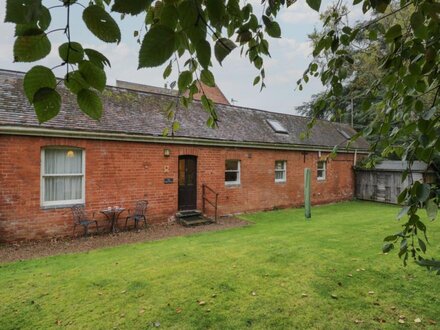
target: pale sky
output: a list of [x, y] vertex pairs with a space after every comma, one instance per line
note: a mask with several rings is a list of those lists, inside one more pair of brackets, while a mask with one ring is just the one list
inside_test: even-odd
[[[295, 114], [295, 107], [310, 99], [311, 95], [324, 89], [319, 80], [313, 79], [306, 85], [303, 91], [295, 90], [297, 81], [301, 76], [311, 60], [311, 48], [307, 36], [315, 28], [320, 26], [318, 14], [307, 6], [304, 0], [299, 0], [287, 9], [282, 10], [278, 18], [282, 31], [282, 39], [269, 38], [271, 58], [265, 58], [266, 82], [267, 87], [260, 92], [259, 87], [252, 85], [254, 78], [258, 73], [245, 57], [240, 57], [238, 47], [225, 59], [221, 68], [213, 58], [214, 67], [212, 70], [215, 75], [217, 85], [229, 100], [234, 99], [236, 105], [278, 112]], [[127, 17], [124, 21], [119, 20], [119, 15], [114, 15], [121, 28], [122, 40], [119, 45], [104, 43], [92, 35], [87, 29], [81, 19], [81, 7], [73, 5], [71, 20], [74, 28], [70, 40], [79, 42], [85, 47], [91, 47], [104, 52], [111, 62], [111, 68], [106, 69], [108, 85], [114, 85], [116, 79], [163, 87], [165, 82], [162, 77], [163, 68], [137, 70], [139, 45], [133, 35], [134, 30], [138, 30], [142, 24], [143, 17]], [[19, 71], [25, 71], [37, 64], [35, 63], [13, 63], [14, 24], [4, 23], [5, 7], [6, 0], [0, 0], [0, 68]], [[53, 67], [61, 63], [58, 53], [58, 46], [67, 40], [62, 31], [51, 33], [52, 50], [48, 57], [36, 63]], [[52, 21], [48, 31], [65, 26], [65, 15], [66, 11], [62, 8], [51, 9]], [[359, 7], [352, 10], [351, 20], [355, 20], [362, 16]], [[252, 0], [257, 17], [259, 17], [261, 8], [258, 1]], [[54, 70], [56, 75], [62, 77], [65, 73], [65, 67]], [[48, 7], [59, 2], [52, 0], [42, 1]], [[323, 7], [331, 2], [328, 0], [323, 0]], [[168, 83], [174, 79], [167, 79]]]

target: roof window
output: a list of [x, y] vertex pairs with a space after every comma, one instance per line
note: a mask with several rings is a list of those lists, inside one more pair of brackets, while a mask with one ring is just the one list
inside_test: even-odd
[[267, 122], [274, 131], [274, 132], [284, 134], [288, 134], [288, 132], [281, 123], [276, 120], [270, 119], [266, 119]]

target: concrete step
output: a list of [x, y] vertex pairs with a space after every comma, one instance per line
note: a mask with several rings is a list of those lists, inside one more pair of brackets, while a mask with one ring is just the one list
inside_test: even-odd
[[198, 217], [202, 216], [202, 212], [199, 210], [183, 210], [185, 211], [180, 211], [176, 213], [176, 217], [179, 219], [189, 218]]
[[212, 219], [202, 216], [197, 217], [199, 218], [182, 218], [180, 219], [180, 223], [184, 226], [188, 227], [193, 226], [203, 225], [210, 224], [214, 222]]

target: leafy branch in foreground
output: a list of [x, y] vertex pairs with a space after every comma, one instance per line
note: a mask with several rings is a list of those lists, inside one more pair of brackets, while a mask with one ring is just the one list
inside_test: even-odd
[[[65, 85], [70, 92], [76, 95], [79, 108], [93, 119], [100, 119], [102, 112], [101, 94], [106, 84], [106, 75], [103, 66], [110, 66], [109, 60], [101, 53], [94, 49], [84, 49], [79, 40], [71, 40], [71, 6], [82, 6], [82, 21], [91, 33], [105, 43], [119, 43], [121, 39], [121, 32], [118, 24], [110, 13], [120, 13], [122, 18], [127, 16], [144, 15], [144, 26], [134, 34], [141, 44], [138, 57], [139, 69], [159, 66], [169, 62], [164, 72], [164, 78], [169, 77], [177, 64], [174, 57], [184, 62], [182, 71], [178, 70], [178, 76], [171, 86], [177, 86], [180, 97], [180, 105], [187, 107], [197, 93], [202, 92], [202, 105], [209, 115], [207, 123], [211, 128], [217, 125], [217, 117], [213, 102], [207, 99], [199, 81], [209, 86], [215, 86], [215, 78], [210, 70], [213, 57], [221, 64], [235, 48], [240, 47], [242, 55], [246, 56], [258, 71], [258, 76], [254, 78], [254, 83], [264, 87], [265, 71], [263, 67], [263, 57], [270, 56], [267, 36], [277, 38], [281, 37], [281, 29], [275, 19], [280, 8], [291, 4], [295, 1], [263, 1], [264, 5], [259, 20], [251, 4], [241, 4], [239, 0], [180, 0], [174, 1], [130, 0], [91, 0], [87, 6], [76, 0], [61, 0], [60, 5], [49, 8], [45, 7], [42, 0], [8, 0], [6, 4], [6, 14], [5, 21], [16, 24], [16, 40], [14, 46], [14, 60], [18, 62], [34, 62], [45, 58], [51, 51], [50, 33], [63, 31], [67, 42], [59, 47], [60, 65], [66, 67], [66, 74], [63, 80]], [[53, 83], [54, 79], [53, 69], [37, 66], [28, 71], [25, 77], [26, 94], [30, 102], [34, 106], [38, 119], [42, 123], [56, 116], [61, 108], [61, 97]], [[51, 10], [66, 10], [66, 26], [46, 32], [51, 23]], [[173, 130], [179, 126], [173, 123]]]
[[426, 218], [419, 213], [421, 209], [426, 209], [428, 219], [432, 221], [436, 219], [440, 196], [440, 191], [435, 183], [425, 184], [412, 180], [410, 167], [413, 161], [420, 160], [430, 164], [439, 154], [440, 149], [439, 132], [440, 101], [438, 95], [440, 80], [440, 3], [428, 1], [404, 1], [388, 3], [387, 1], [363, 1], [363, 13], [373, 11], [374, 15], [372, 20], [352, 26], [346, 25], [344, 17], [347, 13], [342, 7], [337, 5], [331, 9], [324, 18], [324, 30], [316, 41], [313, 53], [314, 59], [298, 83], [300, 87], [308, 81], [309, 76], [319, 76], [323, 84], [330, 88], [313, 105], [313, 116], [319, 116], [331, 109], [343, 96], [347, 86], [358, 80], [366, 72], [360, 72], [355, 69], [361, 60], [360, 55], [375, 56], [380, 73], [362, 90], [358, 91], [356, 96], [360, 101], [357, 110], [362, 114], [368, 114], [370, 120], [364, 128], [363, 133], [372, 143], [372, 150], [383, 157], [393, 156], [408, 162], [409, 168], [404, 172], [402, 180], [409, 179], [409, 186], [400, 193], [398, 201], [404, 205], [397, 219], [405, 219], [402, 231], [385, 239], [384, 252], [389, 252], [400, 241], [398, 256], [402, 258], [405, 266], [409, 256], [420, 265], [436, 271], [440, 275], [440, 261], [426, 259], [425, 254], [427, 250], [428, 238], [426, 231]]

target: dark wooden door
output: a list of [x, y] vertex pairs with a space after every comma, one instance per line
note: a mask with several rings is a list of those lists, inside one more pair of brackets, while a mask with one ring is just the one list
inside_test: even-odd
[[192, 210], [197, 209], [197, 157], [193, 156], [179, 156], [178, 177], [178, 206], [179, 210]]

